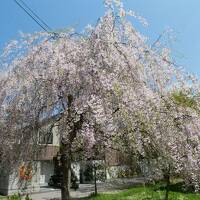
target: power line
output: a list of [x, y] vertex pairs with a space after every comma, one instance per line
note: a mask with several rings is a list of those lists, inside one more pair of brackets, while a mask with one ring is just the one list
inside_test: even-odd
[[40, 22], [44, 23], [42, 24], [46, 26], [46, 28], [49, 28], [47, 29], [52, 30], [52, 28], [46, 23], [45, 22], [45, 21], [40, 18], [36, 13], [37, 12], [32, 11], [34, 10], [30, 8], [23, 0], [18, 0], [33, 14]]
[[49, 31], [36, 19], [35, 18], [35, 17], [30, 14], [17, 0], [14, 0], [14, 1], [23, 11], [37, 23], [41, 28], [47, 32]]
[[21, 3], [16, 0], [13, 0], [23, 11], [37, 23], [44, 31], [48, 32], [52, 30], [37, 14], [29, 7], [21, 0], [20, 0], [21, 2]]

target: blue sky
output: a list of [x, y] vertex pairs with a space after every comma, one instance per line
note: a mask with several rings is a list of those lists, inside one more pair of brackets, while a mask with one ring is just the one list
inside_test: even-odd
[[[147, 19], [149, 26], [146, 28], [143, 27], [134, 20], [132, 20], [133, 23], [140, 32], [148, 37], [151, 43], [168, 27], [173, 29], [177, 39], [172, 46], [173, 54], [177, 60], [177, 63], [184, 66], [186, 70], [199, 76], [200, 78], [200, 11], [199, 13], [200, 4], [200, 0], [124, 0], [125, 7], [133, 10]], [[104, 14], [103, 0], [24, 0], [48, 25], [54, 29], [60, 29], [68, 27], [74, 27], [78, 30], [82, 30], [87, 24], [94, 24], [99, 17]], [[0, 53], [8, 41], [15, 39], [19, 36], [19, 31], [30, 33], [43, 30], [29, 17], [15, 4], [13, 0], [1, 0], [0, 9]]]

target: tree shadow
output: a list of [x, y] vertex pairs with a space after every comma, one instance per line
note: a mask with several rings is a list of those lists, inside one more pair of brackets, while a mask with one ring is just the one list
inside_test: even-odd
[[[193, 186], [186, 186], [184, 182], [176, 182], [178, 183], [170, 184], [169, 189], [169, 191], [183, 193], [195, 193], [195, 190]], [[156, 187], [155, 185], [153, 189], [154, 191], [161, 190], [166, 190], [166, 185], [163, 183], [158, 184]]]

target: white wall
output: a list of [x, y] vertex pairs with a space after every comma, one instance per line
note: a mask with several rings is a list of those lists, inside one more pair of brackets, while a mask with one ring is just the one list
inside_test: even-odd
[[19, 169], [17, 169], [13, 172], [9, 174], [1, 174], [0, 181], [0, 193], [2, 193], [4, 195], [8, 195], [13, 194], [19, 192], [23, 193], [23, 192], [27, 191], [28, 192], [38, 191], [40, 190], [39, 179], [40, 178], [38, 174], [39, 165], [38, 167], [39, 162], [34, 162], [32, 167], [33, 169], [32, 179], [29, 181], [24, 181], [19, 179]]
[[54, 127], [52, 131], [53, 133], [53, 145], [55, 146], [59, 146], [60, 144], [60, 137], [57, 125], [56, 127]]
[[78, 179], [79, 182], [80, 178], [80, 163], [76, 162], [74, 162], [74, 164], [73, 162], [71, 166], [75, 174]]
[[123, 166], [123, 165], [121, 166], [111, 166], [106, 168], [106, 178], [107, 180], [112, 179], [120, 178], [119, 177], [121, 172], [126, 171], [127, 167], [128, 166]]

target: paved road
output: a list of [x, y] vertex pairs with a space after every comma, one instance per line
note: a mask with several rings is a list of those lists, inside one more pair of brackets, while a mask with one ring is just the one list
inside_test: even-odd
[[[145, 179], [143, 178], [134, 178], [132, 179], [120, 179], [110, 182], [102, 183], [98, 183], [98, 191], [101, 192], [115, 191], [118, 190], [125, 189], [134, 185], [141, 184], [145, 182]], [[30, 195], [33, 200], [60, 200], [61, 194], [60, 190], [57, 189], [45, 188], [39, 193], [37, 193]], [[80, 184], [79, 189], [76, 191], [72, 190], [71, 192], [71, 196], [75, 199], [77, 199], [82, 197], [86, 197], [90, 195], [90, 194], [94, 192], [94, 185], [90, 184]]]

